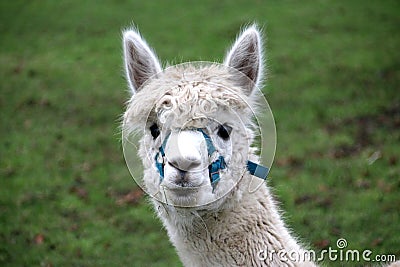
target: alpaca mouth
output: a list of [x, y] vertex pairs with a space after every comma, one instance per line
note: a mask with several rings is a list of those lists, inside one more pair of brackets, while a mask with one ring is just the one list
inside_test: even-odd
[[178, 179], [174, 181], [165, 181], [161, 185], [162, 189], [161, 190], [164, 198], [167, 203], [179, 207], [191, 207], [198, 206], [203, 192], [205, 183], [198, 181], [183, 179]]
[[185, 196], [195, 194], [200, 190], [200, 185], [193, 184], [193, 183], [182, 179], [173, 183], [168, 183], [165, 185], [165, 189], [166, 189], [172, 193], [177, 196]]
[[196, 185], [192, 183], [187, 181], [186, 181], [183, 180], [172, 183], [169, 183], [165, 186], [170, 190], [176, 191], [174, 190], [181, 191], [185, 191], [185, 190], [189, 191], [198, 190], [200, 186], [201, 185]]
[[178, 185], [178, 188], [183, 188], [181, 189], [188, 188], [192, 188], [196, 186], [193, 186], [193, 184], [187, 181], [183, 180], [179, 181], [176, 184], [177, 187]]

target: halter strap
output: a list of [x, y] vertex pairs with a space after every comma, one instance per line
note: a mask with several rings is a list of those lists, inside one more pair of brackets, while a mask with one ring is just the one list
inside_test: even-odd
[[248, 160], [247, 163], [247, 169], [251, 175], [255, 176], [264, 180], [266, 180], [267, 177], [269, 172], [269, 168], [258, 164]]
[[[223, 156], [220, 155], [217, 159], [208, 166], [210, 180], [213, 190], [220, 179], [220, 170], [226, 169], [226, 163]], [[159, 153], [156, 154], [155, 159], [155, 165], [160, 175], [160, 184], [164, 178], [165, 150], [166, 144], [170, 135], [170, 132], [164, 140], [162, 144], [159, 148]], [[266, 180], [269, 172], [269, 168], [258, 164], [248, 160], [246, 166], [250, 174], [262, 179]], [[216, 150], [211, 138], [205, 133], [203, 129], [199, 128], [198, 127], [197, 131], [201, 132], [206, 142], [208, 154], [209, 158], [213, 155]]]
[[209, 157], [210, 156], [216, 151], [216, 150], [212, 142], [212, 139], [202, 130], [204, 129], [198, 128], [197, 131], [201, 132], [203, 136], [205, 139], [207, 147]]
[[[160, 175], [160, 183], [161, 183], [164, 177], [164, 173], [165, 157], [165, 149], [167, 141], [170, 135], [170, 133], [169, 133], [164, 140], [162, 144], [159, 148], [159, 153], [156, 154], [155, 159], [155, 164], [158, 171]], [[161, 155], [161, 158], [159, 158], [159, 155]]]

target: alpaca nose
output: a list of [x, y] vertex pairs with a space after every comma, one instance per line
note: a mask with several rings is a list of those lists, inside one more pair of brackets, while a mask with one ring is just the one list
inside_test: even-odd
[[198, 157], [193, 156], [189, 157], [179, 156], [175, 156], [168, 158], [168, 163], [177, 169], [182, 172], [185, 172], [193, 170], [201, 166], [201, 159]]
[[175, 133], [171, 133], [170, 137], [167, 143], [165, 151], [167, 160], [168, 163], [177, 169], [185, 172], [189, 171], [193, 171], [201, 167], [202, 163], [202, 156], [200, 152], [204, 146], [204, 142], [201, 134], [197, 132], [193, 131], [183, 131]]

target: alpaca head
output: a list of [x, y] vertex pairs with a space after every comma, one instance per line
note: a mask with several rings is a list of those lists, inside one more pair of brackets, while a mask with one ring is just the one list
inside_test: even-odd
[[[223, 64], [199, 62], [195, 63], [186, 63], [162, 69], [156, 55], [138, 33], [132, 30], [125, 31], [123, 38], [125, 69], [128, 82], [132, 95], [124, 115], [123, 128], [124, 139], [135, 134], [140, 137], [138, 152], [144, 166], [143, 185], [146, 192], [153, 196], [155, 200], [176, 206], [189, 207], [197, 207], [207, 205], [217, 205], [233, 192], [246, 171], [246, 161], [255, 154], [250, 146], [254, 137], [253, 111], [256, 87], [262, 79], [262, 63], [260, 34], [256, 27], [252, 26], [243, 31], [227, 54]], [[214, 168], [210, 167], [213, 163], [219, 165]]]

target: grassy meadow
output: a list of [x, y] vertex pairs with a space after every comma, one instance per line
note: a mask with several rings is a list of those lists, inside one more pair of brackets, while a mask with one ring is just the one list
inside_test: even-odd
[[[285, 1], [182, 1], [27, 1], [0, 1], [0, 266], [182, 266], [162, 226], [142, 192], [137, 188], [126, 167], [120, 141], [119, 121], [129, 95], [122, 70], [121, 30], [135, 24], [163, 61], [171, 64], [196, 60], [221, 61], [225, 52], [242, 26], [255, 21], [264, 27], [268, 68], [268, 80], [263, 90], [274, 114], [277, 130], [277, 150], [269, 181], [285, 215], [286, 221], [303, 242], [318, 251], [336, 246], [338, 238], [345, 238], [349, 244], [345, 249], [371, 250], [374, 254], [393, 254], [400, 257], [400, 1], [323, 0]], [[357, 266], [371, 263], [326, 261], [326, 266]]]

